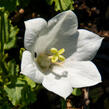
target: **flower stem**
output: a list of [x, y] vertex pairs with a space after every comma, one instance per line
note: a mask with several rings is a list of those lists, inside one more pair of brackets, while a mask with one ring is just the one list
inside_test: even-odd
[[61, 101], [61, 109], [66, 109], [66, 100], [62, 98]]

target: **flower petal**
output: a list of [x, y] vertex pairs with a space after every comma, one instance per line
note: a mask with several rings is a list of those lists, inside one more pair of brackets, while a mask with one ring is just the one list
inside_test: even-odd
[[[104, 37], [101, 37], [94, 33], [84, 29], [80, 29], [79, 31], [78, 29], [78, 36], [77, 34], [78, 39], [77, 40], [77, 44], [74, 46], [78, 46], [73, 48], [77, 48], [76, 49], [74, 53], [73, 52], [69, 59], [70, 60], [76, 60], [81, 61], [92, 60], [96, 54], [101, 45], [103, 38]], [[73, 47], [72, 45], [71, 47]]]
[[60, 74], [58, 73], [62, 74], [62, 72], [66, 72], [67, 75], [68, 73], [68, 77], [67, 77], [72, 85], [73, 88], [77, 88], [91, 86], [95, 85], [101, 82], [101, 76], [98, 70], [94, 64], [90, 61], [76, 61], [72, 62], [72, 61], [67, 62], [69, 61], [65, 62], [62, 66], [55, 66], [53, 71], [57, 71], [57, 74]]
[[[57, 15], [50, 20], [48, 22], [48, 34], [44, 34], [46, 35], [42, 37], [39, 37], [35, 46], [36, 48], [40, 48], [39, 52], [41, 51], [48, 50], [48, 53], [50, 49], [53, 48], [57, 48], [58, 50], [62, 48], [64, 48], [67, 53], [68, 50], [70, 45], [71, 47], [72, 43], [71, 41], [73, 37], [72, 38], [73, 34], [75, 34], [76, 33], [78, 25], [77, 18], [75, 14], [71, 11], [67, 11], [63, 12]], [[42, 47], [42, 42], [45, 45], [43, 46]], [[71, 43], [69, 44], [70, 41]]]
[[67, 36], [68, 34], [68, 36], [73, 34], [77, 31], [78, 25], [77, 17], [76, 16], [73, 12], [74, 11], [69, 10], [67, 11], [62, 12], [51, 19], [49, 20], [48, 25], [50, 30], [48, 31], [55, 31], [54, 34], [55, 32], [58, 33], [60, 35]]
[[21, 69], [21, 73], [27, 76], [33, 80], [34, 81], [38, 83], [42, 83], [44, 75], [40, 72], [33, 60], [33, 58], [31, 52], [27, 51], [24, 51], [22, 56]]
[[33, 47], [35, 43], [37, 38], [41, 35], [46, 33], [47, 29], [47, 23], [44, 19], [40, 18], [35, 18], [37, 19], [33, 19], [26, 21], [25, 20], [25, 25], [26, 29], [25, 34], [24, 45], [27, 50], [32, 50]]
[[44, 87], [53, 92], [57, 94], [66, 99], [66, 97], [67, 97], [71, 94], [73, 89], [71, 89], [73, 88], [71, 87], [78, 88], [84, 87], [91, 86], [95, 85], [101, 82], [101, 77], [99, 73], [99, 72], [96, 67], [92, 62], [88, 61], [74, 61], [76, 62], [69, 61], [68, 63], [68, 61], [63, 64], [64, 65], [58, 66], [54, 66], [53, 71], [53, 72], [45, 76], [43, 81], [42, 83]]
[[[73, 72], [73, 69], [71, 74], [70, 72], [70, 78], [73, 80], [71, 82], [73, 87], [79, 88], [77, 87], [83, 87], [92, 86], [97, 84], [101, 82], [101, 76], [98, 70], [94, 64], [92, 62], [88, 61], [86, 62], [81, 62], [77, 63], [79, 62], [73, 64], [73, 68], [75, 69]], [[75, 74], [74, 72], [75, 70]], [[70, 70], [71, 72], [71, 69]]]
[[63, 76], [62, 78], [61, 76], [51, 73], [49, 75], [45, 76], [44, 81], [42, 83], [44, 87], [50, 91], [51, 91], [62, 97], [66, 99], [72, 92], [73, 90], [71, 84], [66, 77]]

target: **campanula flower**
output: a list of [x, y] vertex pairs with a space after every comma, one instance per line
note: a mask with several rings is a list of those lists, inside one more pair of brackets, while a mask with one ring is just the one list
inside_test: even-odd
[[25, 25], [26, 29], [25, 32], [24, 45], [26, 49], [23, 53], [21, 65], [21, 73], [29, 77], [37, 83], [41, 83], [44, 87], [50, 91], [51, 91], [66, 99], [72, 92], [74, 87], [75, 88], [79, 88], [92, 86], [97, 84], [101, 82], [101, 77], [99, 72], [95, 65], [90, 61], [93, 59], [101, 45], [103, 38], [94, 33], [84, 29], [78, 29], [78, 23], [76, 15], [72, 11], [68, 10], [57, 15], [48, 21], [48, 22], [42, 18], [36, 18], [29, 20], [25, 21]]

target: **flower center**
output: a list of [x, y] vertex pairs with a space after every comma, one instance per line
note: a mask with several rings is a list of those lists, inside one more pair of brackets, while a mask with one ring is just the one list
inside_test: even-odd
[[47, 54], [40, 54], [36, 59], [36, 61], [38, 65], [42, 71], [46, 71], [50, 69], [52, 65], [51, 62], [51, 61], [48, 56]]
[[49, 54], [43, 53], [37, 56], [36, 61], [38, 65], [42, 71], [47, 71], [51, 69], [53, 65], [58, 65], [62, 64], [63, 61], [65, 61], [65, 57], [62, 55], [65, 51], [65, 49], [63, 48], [59, 50], [55, 49], [57, 48], [52, 48], [51, 47], [50, 52]]
[[65, 57], [62, 55], [65, 51], [65, 49], [63, 48], [59, 50], [58, 50], [55, 48], [51, 48], [50, 51], [52, 55], [50, 57], [52, 63], [61, 62], [65, 61]]

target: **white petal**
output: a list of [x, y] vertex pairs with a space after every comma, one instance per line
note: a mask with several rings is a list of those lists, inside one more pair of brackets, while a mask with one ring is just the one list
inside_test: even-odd
[[[39, 37], [35, 46], [36, 48], [40, 48], [41, 51], [39, 52], [46, 50], [47, 48], [47, 50], [51, 48], [56, 48], [58, 49], [65, 48], [66, 52], [71, 50], [69, 50], [69, 46], [73, 45], [72, 44], [71, 40], [75, 39], [74, 40], [76, 39], [72, 37], [74, 33], [75, 34], [76, 33], [78, 25], [77, 18], [75, 14], [71, 11], [66, 11], [64, 12], [63, 12], [54, 17], [50, 20], [48, 22], [48, 34], [45, 34], [45, 36]], [[44, 44], [43, 46], [41, 45]]]
[[73, 88], [77, 88], [91, 86], [95, 85], [101, 82], [101, 76], [98, 70], [94, 64], [90, 61], [77, 61], [71, 62], [73, 61], [68, 61], [64, 63], [60, 68], [60, 70], [59, 68], [59, 66], [56, 66], [54, 69], [55, 72], [57, 68], [58, 69], [59, 69], [59, 71], [57, 71], [57, 73], [61, 73], [62, 75], [62, 71], [64, 75], [64, 73], [65, 71], [67, 75], [68, 73], [67, 79], [68, 77], [68, 81], [70, 81], [70, 84], [71, 82]]
[[78, 87], [76, 88], [81, 87], [83, 87], [92, 86], [97, 84], [101, 82], [101, 76], [98, 70], [94, 64], [92, 62], [88, 61], [83, 61], [85, 62], [79, 62], [72, 64], [72, 65], [74, 69], [75, 70], [70, 69], [68, 70], [71, 71], [72, 70], [72, 73], [70, 73], [70, 79], [72, 79], [72, 81], [71, 82], [73, 87]]
[[73, 90], [71, 85], [70, 80], [69, 82], [66, 76], [64, 76], [66, 77], [57, 75], [54, 73], [50, 73], [49, 75], [45, 76], [44, 81], [42, 83], [44, 87], [48, 89], [48, 90], [53, 92], [58, 95], [64, 98], [65, 99], [71, 94]]
[[38, 83], [42, 83], [44, 75], [40, 72], [35, 63], [33, 60], [33, 58], [31, 52], [27, 51], [24, 51], [23, 53], [21, 65], [21, 73], [27, 76], [33, 80], [34, 81]]
[[54, 17], [48, 21], [49, 31], [55, 31], [54, 34], [55, 32], [59, 34], [59, 35], [63, 35], [67, 37], [68, 34], [68, 36], [73, 34], [77, 31], [78, 25], [77, 17], [76, 17], [75, 13], [72, 12], [74, 11], [69, 10], [67, 11], [62, 12]]
[[37, 38], [42, 34], [45, 34], [47, 30], [47, 23], [44, 19], [40, 18], [36, 18], [34, 19], [30, 19], [32, 20], [25, 21], [25, 25], [26, 29], [25, 34], [24, 45], [26, 49], [31, 50], [32, 50], [33, 47], [35, 42], [36, 42]]
[[88, 61], [76, 61], [74, 62], [70, 61], [68, 62], [69, 61], [65, 62], [62, 66], [54, 66], [53, 71], [53, 72], [45, 76], [42, 84], [43, 84], [44, 87], [53, 92], [57, 94], [66, 99], [72, 92], [72, 87], [75, 88], [87, 87], [95, 85], [101, 82], [101, 77], [99, 73], [99, 72], [96, 67], [92, 62]]
[[[77, 35], [78, 39], [77, 37], [77, 41], [75, 41], [77, 42], [75, 46], [73, 47], [75, 48], [76, 48], [75, 51], [69, 59], [70, 60], [74, 60], [72, 61], [77, 60], [81, 61], [92, 60], [93, 59], [101, 45], [103, 38], [104, 37], [101, 37], [94, 33], [87, 30], [82, 29], [78, 30], [78, 32], [74, 35]], [[74, 42], [72, 42], [72, 43], [76, 43]], [[70, 46], [72, 47], [74, 46]], [[75, 47], [76, 45], [77, 47]]]

